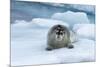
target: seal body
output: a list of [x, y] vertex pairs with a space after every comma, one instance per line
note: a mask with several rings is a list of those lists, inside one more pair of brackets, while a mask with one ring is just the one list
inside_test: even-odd
[[48, 47], [45, 49], [48, 50], [56, 49], [64, 47], [73, 48], [73, 45], [71, 43], [70, 36], [70, 32], [68, 28], [63, 25], [56, 25], [52, 27], [48, 33], [47, 39], [47, 43]]

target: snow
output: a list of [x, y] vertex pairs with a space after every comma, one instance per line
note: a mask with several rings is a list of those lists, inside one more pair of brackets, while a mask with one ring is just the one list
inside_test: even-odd
[[75, 42], [79, 40], [77, 39], [79, 39], [77, 34], [74, 30], [70, 30], [70, 39], [73, 44]]
[[35, 19], [31, 19], [33, 20], [29, 22], [22, 20], [15, 20], [17, 21], [13, 22], [17, 24], [13, 26], [17, 26], [17, 25], [21, 27], [25, 26], [29, 27], [33, 27], [34, 26], [35, 27], [36, 26], [44, 28], [50, 28], [55, 25], [59, 24], [64, 25], [68, 27], [70, 26], [66, 23], [62, 21], [58, 20], [51, 19], [39, 18], [33, 18]]
[[94, 39], [95, 41], [95, 24], [75, 24], [73, 28], [74, 32], [75, 30], [78, 36], [83, 38]]
[[[39, 18], [35, 18], [31, 20], [33, 21], [28, 22], [23, 20], [17, 20], [16, 19], [15, 24], [11, 24], [11, 65], [15, 66], [20, 65], [35, 65], [46, 64], [50, 64], [67, 63], [82, 62], [91, 61], [95, 61], [95, 40], [88, 39], [91, 38], [95, 38], [94, 33], [95, 33], [94, 26], [93, 24], [83, 24], [75, 25], [74, 24], [73, 30], [76, 31], [76, 35], [85, 36], [86, 36], [86, 38], [82, 37], [78, 37], [78, 40], [76, 42], [72, 43], [74, 46], [74, 48], [73, 49], [69, 49], [65, 47], [65, 48], [56, 49], [51, 51], [46, 51], [45, 49], [47, 46], [46, 42], [47, 38], [47, 34], [50, 27], [54, 25], [59, 23], [60, 24], [64, 24], [65, 26], [69, 26], [66, 22], [59, 20], [49, 19]], [[77, 22], [77, 24], [82, 22], [81, 21], [82, 20], [83, 20], [82, 23], [84, 23], [84, 21], [86, 21], [85, 23], [89, 23], [89, 21], [86, 16], [84, 13], [77, 13], [75, 13], [75, 17], [73, 19], [74, 13], [70, 12], [67, 12], [68, 15], [73, 15], [72, 18], [75, 23], [76, 24], [76, 21], [80, 21], [80, 22]], [[80, 14], [84, 15], [82, 17]], [[69, 18], [70, 19], [69, 21], [71, 22], [71, 19]], [[74, 35], [72, 34], [72, 36], [76, 36]], [[66, 17], [68, 17], [67, 14]], [[65, 17], [64, 19], [66, 19]], [[84, 16], [85, 15], [85, 18]], [[87, 32], [84, 32], [85, 31]]]
[[90, 22], [86, 14], [87, 13], [82, 12], [78, 12], [66, 11], [68, 12], [60, 13], [56, 13], [50, 18], [54, 19], [59, 20], [66, 22], [70, 23], [68, 24], [71, 25], [78, 23], [82, 24], [86, 23], [90, 23]]
[[39, 18], [35, 18], [37, 19], [33, 19], [32, 22], [39, 25], [39, 26], [44, 27], [49, 27], [50, 28], [55, 25], [59, 24], [64, 25], [68, 27], [69, 27], [69, 25], [63, 21], [53, 19], [49, 19]]

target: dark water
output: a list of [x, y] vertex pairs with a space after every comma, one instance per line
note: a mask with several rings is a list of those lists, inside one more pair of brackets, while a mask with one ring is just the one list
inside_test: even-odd
[[31, 2], [17, 1], [11, 1], [11, 23], [14, 23], [15, 20], [23, 20], [30, 21], [34, 18], [50, 18], [54, 13], [61, 12], [65, 12], [69, 10], [76, 12], [83, 12], [87, 13], [88, 17], [92, 22], [93, 24], [95, 20], [95, 16], [94, 13], [86, 11], [82, 11], [82, 10], [75, 9], [69, 6], [71, 5], [67, 4], [63, 4], [65, 5], [61, 7], [62, 6], [53, 6], [49, 4], [38, 2]]

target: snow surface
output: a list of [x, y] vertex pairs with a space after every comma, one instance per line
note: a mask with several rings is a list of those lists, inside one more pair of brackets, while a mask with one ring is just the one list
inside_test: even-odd
[[82, 24], [86, 23], [90, 23], [90, 22], [86, 14], [87, 13], [82, 12], [78, 12], [66, 11], [68, 12], [60, 13], [56, 13], [51, 17], [52, 19], [61, 20], [65, 22], [69, 22], [70, 26], [71, 25], [78, 23]]
[[[49, 19], [43, 18], [35, 18], [28, 22], [24, 20], [16, 20], [14, 24], [11, 24], [11, 65], [15, 66], [20, 65], [32, 65], [49, 64], [67, 63], [79, 62], [94, 61], [95, 61], [95, 24], [91, 24], [85, 13], [79, 12], [75, 13], [70, 11], [63, 13], [57, 13], [52, 16], [53, 17]], [[51, 51], [46, 51], [45, 49], [47, 46], [47, 34], [50, 28], [54, 25], [56, 25], [57, 24], [61, 24], [67, 26], [69, 29], [71, 25], [72, 27], [71, 36], [71, 40], [73, 43], [74, 47], [73, 49], [69, 49], [65, 47], [65, 48], [56, 49]], [[74, 33], [72, 32], [73, 30], [74, 32]]]
[[36, 18], [32, 20], [32, 22], [42, 27], [49, 27], [50, 28], [55, 25], [59, 24], [64, 25], [68, 27], [69, 27], [69, 25], [63, 21], [51, 19], [38, 18]]
[[75, 24], [73, 28], [74, 32], [75, 30], [76, 32], [79, 37], [92, 39], [95, 40], [95, 24]]

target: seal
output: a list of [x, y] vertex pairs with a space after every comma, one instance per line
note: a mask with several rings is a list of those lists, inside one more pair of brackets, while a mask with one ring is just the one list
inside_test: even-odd
[[75, 47], [71, 44], [70, 36], [70, 32], [68, 28], [66, 26], [58, 24], [59, 25], [54, 25], [49, 31], [47, 37], [47, 46], [46, 50], [51, 50], [65, 47], [71, 48]]

